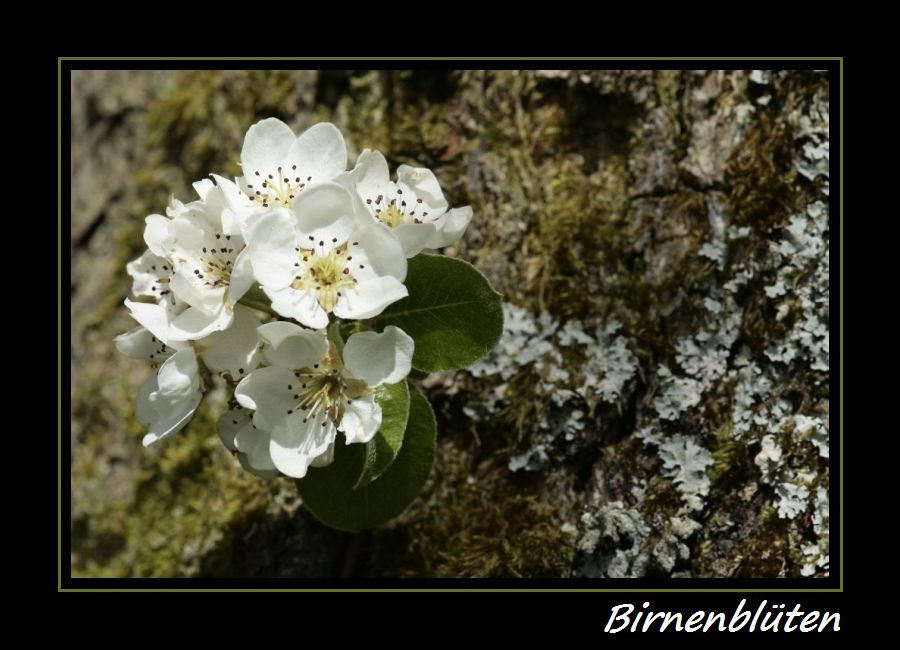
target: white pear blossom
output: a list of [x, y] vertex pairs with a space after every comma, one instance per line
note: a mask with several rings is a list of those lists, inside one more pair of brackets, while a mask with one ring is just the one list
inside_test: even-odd
[[347, 151], [343, 136], [333, 124], [323, 123], [316, 124], [298, 136], [283, 122], [274, 118], [267, 118], [251, 126], [245, 137], [241, 154], [241, 165], [244, 176], [237, 179], [238, 184], [256, 205], [262, 208], [290, 207], [297, 196], [306, 188], [315, 183], [332, 180], [347, 169]]
[[185, 342], [173, 342], [171, 346], [157, 337], [153, 332], [143, 326], [139, 326], [115, 337], [115, 343], [118, 350], [129, 357], [148, 360], [155, 364], [159, 364], [163, 362], [179, 350], [188, 348], [189, 344]]
[[[175, 351], [160, 344], [161, 348], [146, 348], [158, 351], [158, 358], [166, 357], [158, 372], [150, 376], [139, 389], [136, 404], [136, 417], [141, 424], [149, 429], [143, 440], [143, 445], [147, 446], [182, 429], [190, 420], [197, 408], [203, 395], [197, 361], [194, 351], [189, 348]], [[131, 345], [144, 346], [148, 340], [145, 334], [132, 331], [119, 337], [117, 344], [123, 352]], [[141, 331], [150, 334], [145, 329]]]
[[201, 384], [196, 357], [192, 350], [186, 349], [175, 353], [160, 366], [158, 373], [149, 377], [139, 390], [136, 403], [136, 417], [141, 424], [148, 428], [148, 432], [143, 439], [143, 445], [147, 446], [183, 428], [194, 414], [202, 398]]
[[400, 245], [376, 222], [357, 228], [361, 208], [349, 191], [340, 185], [328, 182], [311, 187], [294, 200], [291, 210], [276, 208], [261, 218], [251, 227], [249, 248], [254, 276], [272, 302], [272, 309], [282, 316], [294, 319], [310, 328], [319, 329], [328, 325], [330, 313], [344, 319], [364, 319], [378, 315], [390, 304], [406, 296], [408, 292], [403, 283], [408, 268]]
[[169, 286], [172, 273], [172, 267], [170, 262], [148, 250], [139, 257], [126, 265], [127, 271], [132, 278], [132, 294], [139, 299], [152, 298], [159, 308], [160, 317], [169, 321], [188, 306], [172, 292]]
[[[262, 478], [271, 479], [280, 474], [273, 461], [270, 451], [271, 434], [258, 428], [253, 422], [252, 413], [238, 404], [218, 418], [217, 428], [221, 440], [230, 451], [235, 452], [242, 467], [248, 471]], [[334, 459], [334, 444], [332, 443], [324, 454], [312, 460], [309, 467], [323, 467], [331, 464]]]
[[[132, 281], [132, 296], [124, 301], [138, 326], [116, 337], [116, 347], [125, 355], [150, 361], [155, 372], [140, 386], [135, 417], [148, 429], [142, 444], [150, 445], [185, 428], [213, 381], [234, 387], [233, 399], [217, 421], [218, 436], [246, 470], [265, 479], [283, 475], [302, 479], [311, 467], [323, 467], [334, 462], [336, 444], [368, 443], [376, 436], [384, 418], [375, 394], [378, 386], [404, 381], [410, 371], [415, 342], [404, 331], [390, 325], [381, 332], [358, 330], [343, 343], [336, 329], [324, 329], [336, 319], [359, 321], [377, 316], [392, 303], [406, 297], [407, 259], [427, 248], [445, 247], [461, 236], [473, 215], [469, 206], [450, 211], [434, 173], [402, 164], [392, 182], [384, 155], [366, 149], [352, 171], [347, 172], [347, 149], [341, 132], [331, 123], [318, 124], [297, 136], [279, 119], [258, 121], [247, 131], [240, 156], [242, 176], [232, 180], [214, 174], [193, 184], [198, 198], [184, 203], [172, 197], [164, 213], [147, 216], [144, 230], [145, 252], [126, 266]], [[263, 312], [289, 320], [261, 321]], [[265, 305], [259, 290], [272, 301]], [[252, 296], [240, 301], [258, 283]]]
[[137, 297], [150, 297], [158, 300], [171, 293], [167, 287], [171, 274], [171, 268], [167, 260], [147, 250], [139, 257], [126, 265], [126, 270], [132, 278], [132, 293]]
[[365, 149], [360, 155], [353, 170], [340, 176], [337, 181], [355, 191], [364, 204], [371, 218], [387, 227], [401, 244], [406, 257], [413, 257], [426, 248], [442, 248], [455, 242], [465, 230], [472, 216], [471, 207], [467, 206], [450, 210], [435, 176], [429, 169], [400, 165], [397, 170], [397, 182], [391, 180], [388, 165], [383, 155], [377, 151]]
[[[124, 300], [133, 317], [142, 325], [138, 328], [116, 338], [117, 346], [124, 345], [125, 349], [119, 348], [123, 353], [140, 358], [145, 357], [157, 363], [161, 361], [160, 352], [154, 353], [149, 347], [159, 347], [157, 341], [165, 347], [169, 342], [169, 323], [188, 306], [177, 298], [169, 287], [172, 274], [172, 265], [168, 260], [149, 250], [125, 266], [132, 279], [132, 293], [139, 301]], [[186, 346], [174, 344], [169, 353]], [[148, 216], [148, 223], [155, 218], [166, 219], [159, 215]], [[145, 354], [141, 346], [145, 344], [148, 349]], [[145, 301], [152, 298], [153, 302]]]
[[[235, 380], [248, 374], [259, 365], [261, 355], [257, 331], [260, 321], [251, 309], [237, 305], [233, 325], [226, 331], [213, 333], [202, 340], [189, 342], [177, 341], [164, 342], [151, 331], [141, 325], [116, 337], [117, 350], [128, 356], [147, 359], [160, 366], [158, 373], [149, 377], [138, 393], [136, 412], [139, 422], [150, 429], [143, 442], [147, 446], [183, 428], [196, 410], [204, 391], [197, 361], [198, 356], [209, 369]], [[164, 311], [160, 306], [143, 303], [132, 303]]]
[[[165, 340], [143, 325], [128, 331], [116, 337], [117, 350], [131, 357], [147, 359], [155, 363], [160, 363], [176, 352], [185, 349], [192, 349], [209, 369], [237, 381], [259, 365], [261, 358], [257, 329], [261, 323], [257, 315], [252, 309], [239, 305], [235, 307], [233, 324], [226, 331], [215, 332], [200, 340], [194, 341]], [[156, 305], [145, 303], [131, 303], [132, 307], [154, 308]], [[167, 328], [163, 326], [160, 331], [165, 332]]]
[[[255, 202], [234, 182], [216, 174], [209, 174], [213, 180], [205, 179], [192, 184], [200, 199], [185, 204], [172, 196], [165, 214], [171, 219], [187, 216], [195, 212], [218, 215], [217, 220], [221, 222], [222, 233], [227, 235], [244, 234], [252, 217], [266, 211], [259, 204]], [[145, 231], [145, 240], [152, 252], [155, 248], [165, 251], [171, 247], [172, 240], [167, 238], [167, 226], [160, 215], [151, 215], [147, 220], [148, 227]]]
[[[152, 255], [167, 261], [171, 271], [166, 290], [188, 305], [170, 320], [168, 334], [159, 336], [164, 340], [195, 340], [226, 328], [232, 323], [234, 306], [252, 285], [253, 278], [237, 215], [252, 204], [244, 197], [244, 206], [239, 206], [239, 190], [225, 178], [217, 177], [218, 184], [206, 180], [193, 184], [201, 199], [184, 205], [174, 201], [169, 210], [170, 218], [152, 214], [146, 219], [145, 240]], [[135, 314], [134, 305], [129, 305], [136, 318], [155, 333], [154, 329]], [[145, 317], [150, 317], [150, 311], [142, 307]]]
[[[239, 383], [234, 396], [243, 408], [254, 410], [251, 420], [234, 417], [219, 430], [226, 444], [238, 451], [242, 462], [258, 471], [267, 471], [269, 459], [274, 468], [291, 477], [303, 478], [311, 465], [330, 463], [338, 430], [343, 432], [347, 444], [369, 442], [381, 426], [382, 410], [375, 400], [375, 388], [384, 383], [393, 383], [403, 380], [410, 371], [414, 344], [411, 338], [398, 328], [389, 325], [382, 333], [362, 332], [349, 337], [341, 354], [335, 344], [328, 341], [325, 332], [306, 330], [292, 323], [280, 321], [262, 325], [257, 331], [265, 344], [264, 355], [270, 366], [256, 370]], [[267, 439], [269, 457], [263, 452]]]

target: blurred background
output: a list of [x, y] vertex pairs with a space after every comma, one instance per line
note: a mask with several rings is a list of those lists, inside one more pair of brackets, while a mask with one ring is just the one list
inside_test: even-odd
[[[72, 566], [74, 576], [568, 577], [821, 576], [828, 574], [828, 75], [813, 71], [72, 71], [72, 468]], [[122, 304], [131, 286], [124, 265], [142, 252], [144, 216], [164, 212], [169, 196], [191, 200], [190, 184], [211, 172], [236, 176], [243, 135], [252, 123], [269, 116], [281, 118], [298, 132], [322, 120], [332, 121], [346, 134], [352, 162], [364, 147], [378, 148], [393, 166], [405, 162], [434, 169], [452, 206], [472, 204], [475, 215], [465, 237], [445, 253], [469, 260], [505, 295], [507, 326], [498, 350], [473, 370], [430, 376], [423, 384], [440, 422], [435, 466], [423, 493], [404, 515], [382, 529], [351, 535], [324, 528], [303, 510], [290, 480], [263, 481], [241, 470], [214, 433], [224, 395], [212, 394], [186, 431], [144, 450], [132, 402], [150, 367], [116, 352], [113, 337], [134, 326]]]

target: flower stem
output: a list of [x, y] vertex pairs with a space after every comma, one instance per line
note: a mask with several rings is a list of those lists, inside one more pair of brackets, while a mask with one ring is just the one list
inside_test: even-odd
[[344, 341], [341, 332], [341, 322], [336, 319], [330, 323], [327, 329], [327, 334], [329, 341], [335, 345], [339, 353], [343, 354]]

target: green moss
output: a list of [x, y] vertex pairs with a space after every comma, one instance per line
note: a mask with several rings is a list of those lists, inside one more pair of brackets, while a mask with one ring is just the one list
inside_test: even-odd
[[278, 117], [292, 124], [301, 109], [309, 109], [314, 97], [314, 73], [307, 71], [278, 71], [247, 70], [243, 71], [181, 71], [172, 73], [168, 84], [161, 89], [156, 100], [147, 110], [148, 146], [157, 148], [165, 153], [167, 165], [173, 165], [175, 173], [188, 182], [204, 177], [212, 171], [228, 175], [240, 175], [238, 159], [244, 133], [251, 124], [265, 117]]
[[446, 439], [439, 446], [433, 473], [422, 495], [396, 523], [387, 529], [374, 532], [372, 556], [367, 571], [376, 576], [483, 577], [559, 577], [567, 575], [574, 555], [574, 541], [560, 529], [566, 514], [565, 504], [558, 498], [550, 500], [547, 487], [539, 477], [517, 477], [490, 461], [473, 466], [473, 456]]
[[[95, 500], [96, 510], [83, 500], [79, 505], [83, 508], [73, 526], [73, 575], [138, 576], [156, 577], [195, 575], [205, 555], [212, 552], [222, 536], [221, 530], [236, 516], [264, 508], [266, 504], [256, 497], [265, 489], [265, 483], [237, 469], [215, 434], [215, 422], [209, 408], [203, 408], [184, 432], [158, 446], [155, 453], [139, 449], [142, 428], [131, 419], [121, 442], [129, 447], [138, 447], [140, 466], [134, 470], [134, 485], [117, 499]], [[80, 453], [73, 467], [73, 480], [88, 484], [90, 473], [98, 471], [97, 453]], [[102, 434], [87, 436], [83, 444], [88, 450], [108, 443]], [[109, 495], [93, 494], [94, 500]], [[96, 484], [94, 489], [103, 490], [103, 484]]]

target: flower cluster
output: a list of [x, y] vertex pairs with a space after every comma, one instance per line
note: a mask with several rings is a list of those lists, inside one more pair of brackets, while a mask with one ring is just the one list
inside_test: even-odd
[[143, 441], [147, 446], [184, 428], [218, 375], [233, 392], [230, 407], [218, 420], [218, 435], [246, 469], [261, 476], [305, 477], [309, 467], [330, 464], [339, 431], [347, 444], [370, 442], [382, 424], [382, 409], [375, 396], [378, 386], [403, 381], [410, 371], [415, 342], [395, 325], [371, 332], [366, 322], [406, 295], [407, 260], [425, 250], [448, 246], [462, 235], [472, 215], [469, 206], [450, 210], [433, 172], [401, 164], [393, 181], [383, 154], [364, 149], [352, 171], [347, 169], [347, 149], [341, 132], [331, 123], [319, 123], [298, 136], [282, 121], [269, 118], [249, 127], [240, 156], [243, 175], [233, 180], [215, 175], [193, 184], [199, 198], [186, 204], [173, 198], [164, 214], [147, 216], [144, 237], [148, 250], [128, 265], [134, 299], [124, 301], [139, 326], [117, 337], [117, 348], [126, 355], [150, 360], [157, 370], [144, 383], [137, 396], [136, 417], [148, 430]]

